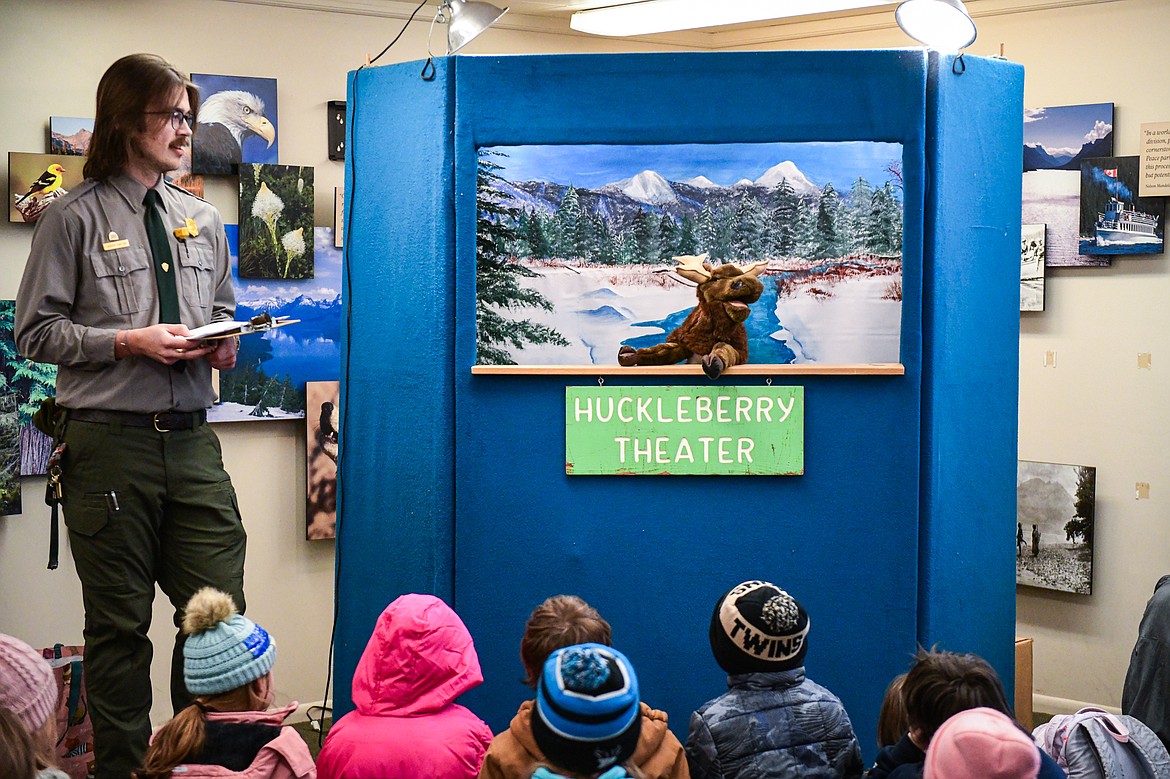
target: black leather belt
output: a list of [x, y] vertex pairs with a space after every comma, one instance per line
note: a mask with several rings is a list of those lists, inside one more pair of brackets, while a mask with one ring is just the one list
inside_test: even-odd
[[177, 430], [191, 430], [205, 423], [207, 417], [206, 410], [187, 412], [172, 411], [153, 413], [145, 413], [92, 409], [68, 409], [67, 420], [111, 424], [120, 424], [125, 426], [153, 428], [161, 433]]

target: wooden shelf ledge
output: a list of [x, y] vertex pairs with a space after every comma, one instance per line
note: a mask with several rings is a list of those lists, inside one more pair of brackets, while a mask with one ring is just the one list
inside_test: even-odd
[[[471, 368], [472, 375], [571, 375], [594, 376], [636, 376], [641, 375], [664, 376], [704, 376], [701, 365], [695, 364], [660, 366], [640, 366], [624, 367], [612, 364], [584, 365], [476, 365]], [[844, 364], [765, 364], [736, 366], [725, 371], [724, 376], [779, 376], [802, 375], [876, 376], [900, 376], [905, 374], [904, 366], [898, 363]]]

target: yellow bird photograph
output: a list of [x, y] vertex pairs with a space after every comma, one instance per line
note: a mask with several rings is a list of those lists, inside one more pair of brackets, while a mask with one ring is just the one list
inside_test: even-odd
[[34, 222], [56, 200], [66, 194], [83, 180], [83, 170], [86, 157], [81, 156], [40, 154], [10, 152], [9, 157], [9, 187], [10, 197], [9, 222]]

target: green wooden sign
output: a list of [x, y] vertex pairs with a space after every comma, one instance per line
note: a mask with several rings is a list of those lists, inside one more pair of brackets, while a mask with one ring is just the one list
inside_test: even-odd
[[600, 387], [566, 387], [566, 474], [574, 475], [803, 475], [804, 459], [804, 387], [676, 386]]

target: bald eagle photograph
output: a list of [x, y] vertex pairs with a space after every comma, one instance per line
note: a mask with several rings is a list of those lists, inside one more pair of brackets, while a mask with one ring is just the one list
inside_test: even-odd
[[236, 174], [241, 163], [276, 163], [278, 159], [277, 128], [277, 83], [275, 79], [199, 74], [192, 74], [192, 80], [199, 86], [201, 93], [197, 125], [192, 142], [192, 172], [198, 174]]

